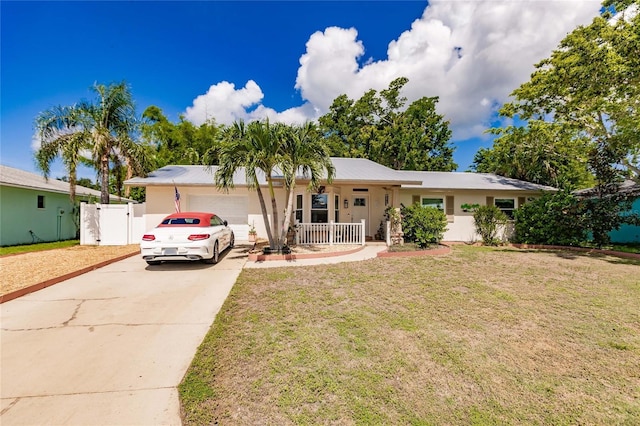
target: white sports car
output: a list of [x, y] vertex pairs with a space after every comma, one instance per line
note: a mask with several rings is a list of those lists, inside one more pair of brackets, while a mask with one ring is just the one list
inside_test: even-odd
[[140, 245], [142, 258], [150, 265], [157, 265], [163, 261], [176, 260], [202, 260], [206, 263], [214, 264], [218, 262], [220, 253], [228, 248], [233, 248], [235, 242], [233, 231], [228, 227], [228, 223], [212, 213], [198, 212], [182, 212], [172, 214], [163, 219], [161, 223], [149, 233], [144, 234]]

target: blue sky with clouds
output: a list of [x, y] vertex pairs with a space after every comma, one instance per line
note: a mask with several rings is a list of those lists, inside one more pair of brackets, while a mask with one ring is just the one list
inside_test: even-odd
[[[403, 93], [410, 102], [424, 96], [440, 96], [438, 108], [453, 129], [454, 158], [462, 172], [468, 168], [478, 147], [491, 145], [483, 131], [495, 120], [495, 111], [520, 84], [528, 80], [535, 63], [548, 56], [562, 38], [579, 24], [588, 24], [599, 11], [600, 2], [563, 0], [423, 1], [206, 1], [184, 2], [158, 1], [69, 2], [0, 1], [0, 97], [0, 163], [36, 173], [33, 155], [35, 147], [33, 122], [38, 113], [55, 105], [70, 105], [82, 99], [92, 99], [91, 84], [128, 81], [140, 114], [149, 105], [158, 105], [173, 122], [182, 114], [196, 125], [211, 117], [221, 123], [266, 118], [292, 123], [316, 118], [326, 112], [333, 99], [344, 92], [355, 100], [370, 88], [382, 90], [394, 79], [402, 75], [410, 79]], [[65, 175], [60, 163], [51, 168], [53, 178]], [[95, 178], [85, 170], [85, 177]]]

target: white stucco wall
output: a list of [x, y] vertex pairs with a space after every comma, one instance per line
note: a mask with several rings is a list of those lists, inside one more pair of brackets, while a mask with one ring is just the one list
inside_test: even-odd
[[454, 196], [454, 214], [447, 226], [447, 230], [444, 236], [444, 241], [451, 241], [474, 242], [481, 240], [480, 236], [475, 232], [475, 225], [472, 212], [464, 212], [462, 208], [462, 204], [473, 204], [486, 205], [486, 197], [503, 198], [511, 198], [515, 200], [515, 208], [519, 207], [518, 202], [519, 197], [538, 197], [540, 193], [523, 191], [480, 191], [464, 190], [444, 192], [439, 192], [420, 189], [409, 189], [405, 188], [400, 190], [400, 202], [406, 206], [411, 206], [414, 194], [422, 198], [441, 198], [446, 202], [446, 196]]
[[[146, 189], [146, 217], [145, 222], [146, 230], [153, 229], [166, 216], [176, 211], [174, 201], [175, 191], [173, 186], [148, 186]], [[237, 187], [231, 190], [234, 196], [248, 196], [248, 212], [246, 223], [249, 228], [253, 224], [257, 231], [259, 238], [266, 238], [267, 234], [258, 197], [256, 191], [251, 191], [244, 187]], [[189, 199], [194, 197], [210, 195], [225, 195], [224, 191], [220, 191], [213, 187], [195, 186], [178, 186], [178, 190], [180, 194], [181, 206], [181, 211], [187, 211], [191, 210]], [[284, 210], [286, 206], [285, 194], [283, 188], [276, 188], [276, 199], [279, 210], [280, 218], [284, 216]], [[271, 203], [268, 191], [264, 188], [263, 193], [269, 214], [269, 220], [271, 220]]]

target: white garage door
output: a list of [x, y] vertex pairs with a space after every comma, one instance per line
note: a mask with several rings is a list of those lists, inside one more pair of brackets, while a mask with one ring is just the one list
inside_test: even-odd
[[191, 195], [188, 199], [189, 210], [196, 211], [213, 212], [221, 218], [228, 221], [229, 225], [234, 232], [236, 240], [248, 240], [248, 196], [224, 195], [213, 196], [207, 195]]

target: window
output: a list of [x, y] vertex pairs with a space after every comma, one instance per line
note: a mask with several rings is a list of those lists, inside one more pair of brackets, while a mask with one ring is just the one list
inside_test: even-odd
[[302, 194], [298, 194], [297, 196], [296, 194], [295, 220], [300, 223], [304, 222], [303, 221], [303, 196]]
[[337, 223], [339, 223], [339, 211], [340, 205], [339, 200], [340, 202], [339, 195], [335, 195], [334, 202], [334, 221]]
[[497, 207], [503, 212], [511, 219], [513, 219], [513, 212], [515, 208], [515, 200], [511, 198], [512, 199], [500, 199], [496, 198], [494, 201], [496, 207]]
[[354, 198], [354, 206], [365, 207], [366, 205], [366, 198]]
[[45, 207], [45, 196], [43, 195], [38, 195], [37, 198], [37, 208], [40, 209], [44, 209]]
[[224, 223], [222, 219], [217, 216], [212, 216], [210, 222], [210, 226], [224, 226]]
[[311, 223], [328, 223], [328, 198], [327, 194], [311, 194]]
[[431, 207], [436, 208], [440, 210], [444, 210], [444, 203], [442, 198], [422, 198], [422, 202], [421, 203], [422, 207]]

